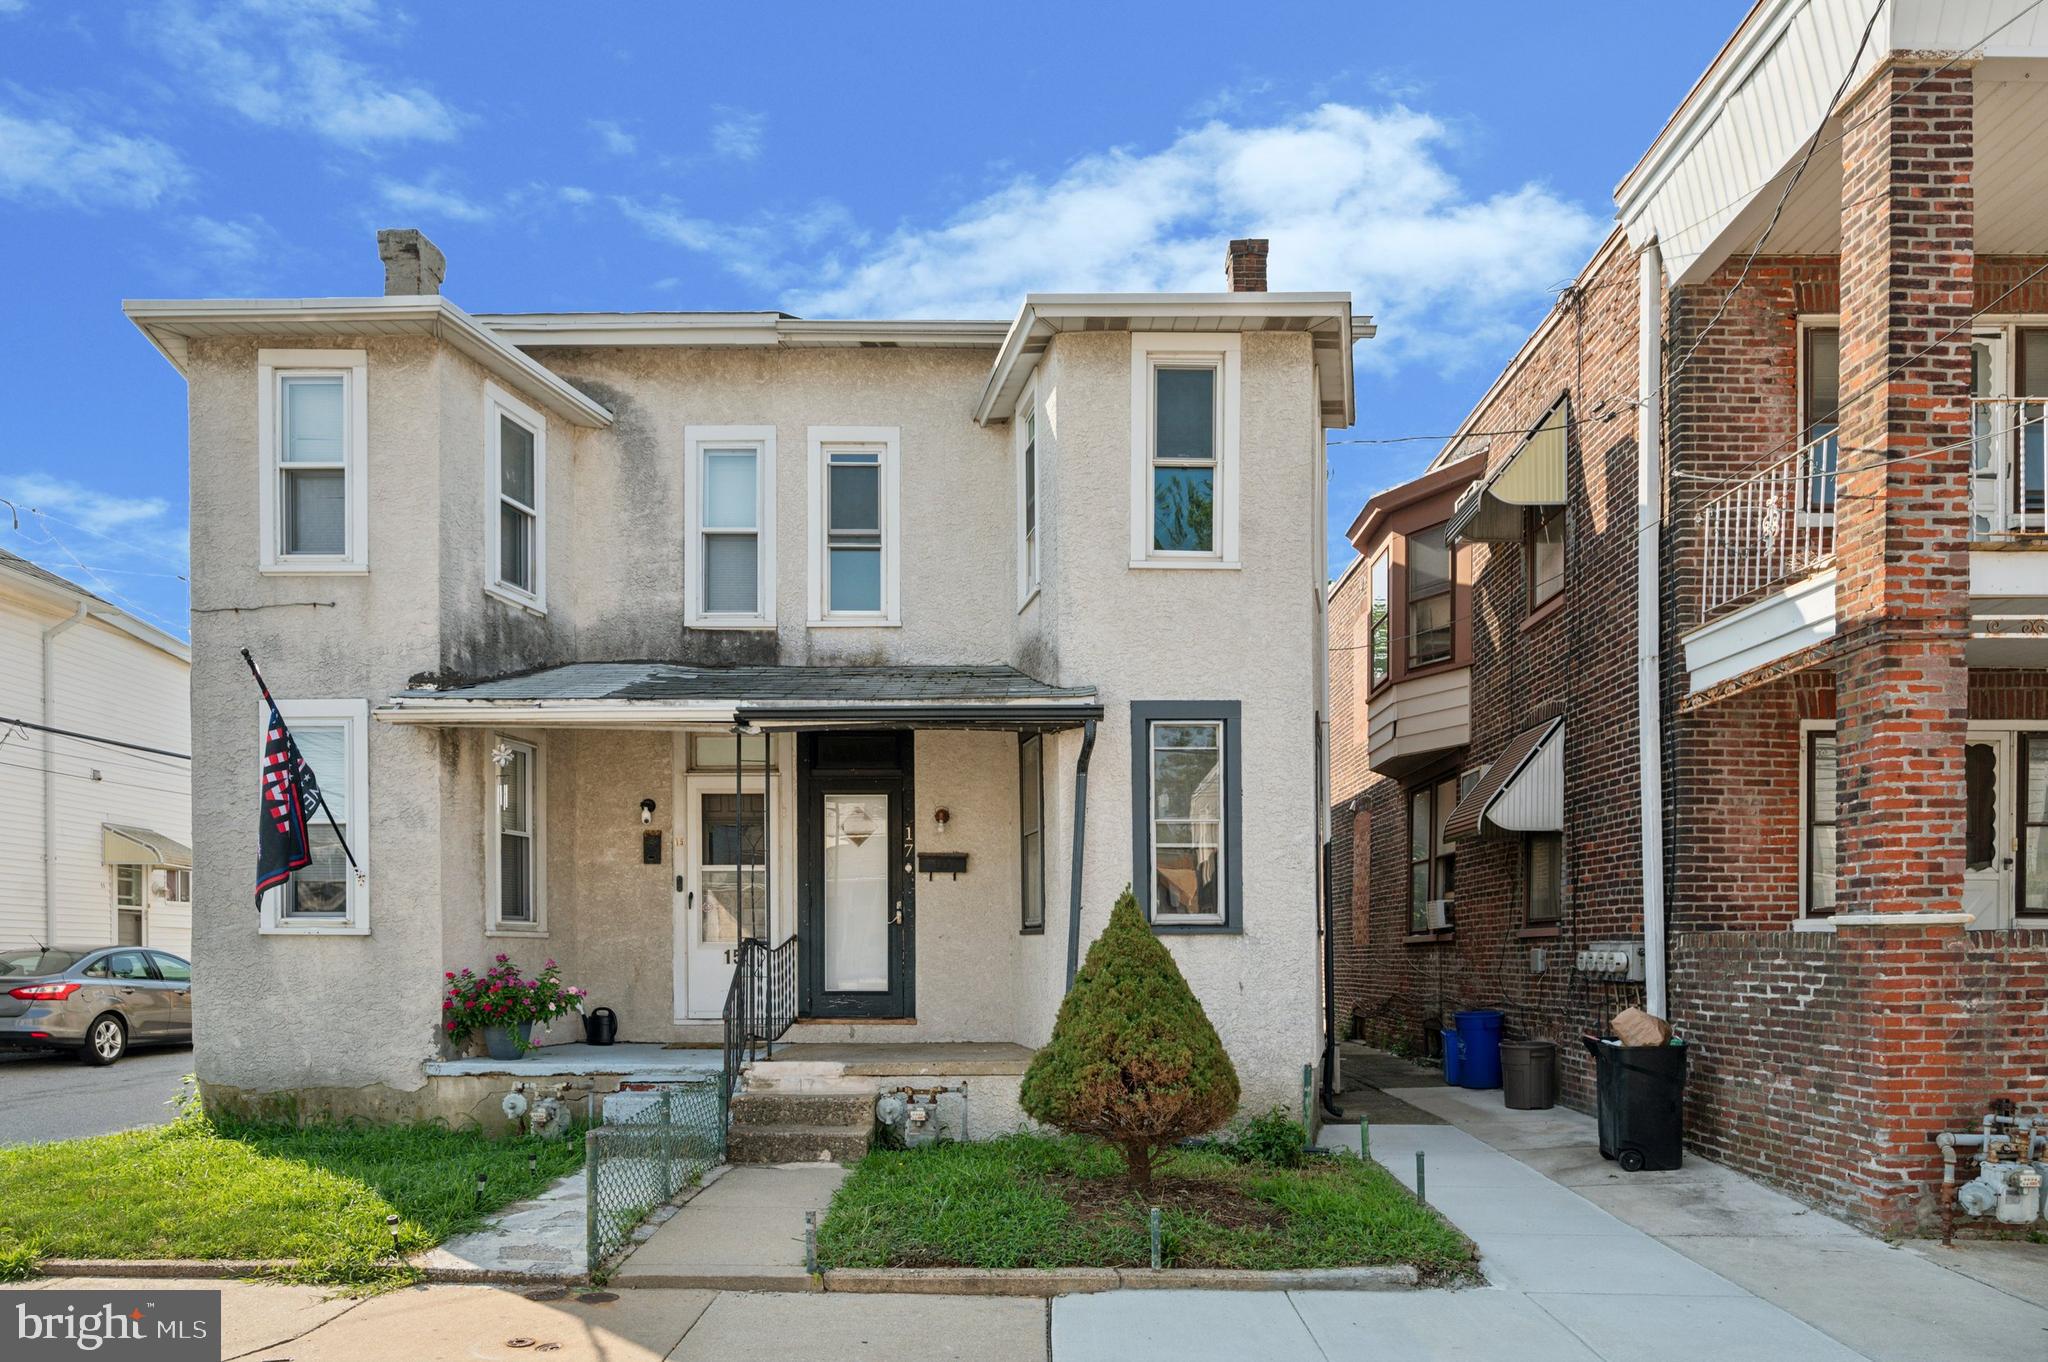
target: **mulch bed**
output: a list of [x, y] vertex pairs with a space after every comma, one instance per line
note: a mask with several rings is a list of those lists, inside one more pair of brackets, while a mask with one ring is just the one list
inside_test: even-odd
[[1121, 1178], [1080, 1179], [1062, 1175], [1047, 1175], [1043, 1180], [1084, 1220], [1098, 1220], [1126, 1214], [1142, 1215], [1147, 1207], [1182, 1211], [1227, 1228], [1282, 1228], [1288, 1220], [1287, 1212], [1214, 1180], [1167, 1177], [1155, 1177], [1147, 1193], [1141, 1193]]

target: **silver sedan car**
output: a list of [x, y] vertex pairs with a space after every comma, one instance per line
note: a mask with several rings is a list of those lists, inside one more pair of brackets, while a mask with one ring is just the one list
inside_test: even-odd
[[153, 948], [119, 946], [63, 949], [35, 947], [0, 952], [0, 1048], [71, 1049], [90, 1065], [114, 1064], [131, 1046], [191, 1041], [191, 967], [187, 960]]

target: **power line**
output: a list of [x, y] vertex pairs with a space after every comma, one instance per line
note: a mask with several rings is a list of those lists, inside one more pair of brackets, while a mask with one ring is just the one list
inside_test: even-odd
[[187, 761], [191, 760], [191, 755], [170, 750], [148, 746], [102, 736], [42, 725], [16, 718], [0, 717], [0, 725], [8, 725], [17, 728], [46, 733], [103, 745]]

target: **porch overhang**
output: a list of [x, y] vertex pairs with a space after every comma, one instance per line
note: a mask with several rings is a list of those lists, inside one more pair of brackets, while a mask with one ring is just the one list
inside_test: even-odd
[[102, 823], [103, 864], [162, 866], [191, 869], [192, 853], [190, 847], [166, 835], [142, 826]]
[[575, 663], [516, 676], [399, 693], [374, 712], [384, 722], [445, 727], [580, 727], [800, 729], [809, 728], [978, 728], [1014, 731], [1057, 731], [1102, 718], [1103, 710], [1092, 688], [1052, 686], [1009, 666], [806, 667], [802, 666], [696, 667], [682, 663]]
[[1461, 497], [1446, 527], [1446, 537], [1453, 541], [1514, 542], [1524, 537], [1524, 508], [1559, 506], [1566, 501], [1566, 463], [1569, 399], [1559, 399], [1504, 463]]
[[1515, 737], [1456, 806], [1445, 824], [1444, 836], [1457, 841], [1479, 833], [1486, 824], [1509, 832], [1554, 832], [1563, 830], [1562, 809], [1563, 798], [1562, 717], [1526, 729]]

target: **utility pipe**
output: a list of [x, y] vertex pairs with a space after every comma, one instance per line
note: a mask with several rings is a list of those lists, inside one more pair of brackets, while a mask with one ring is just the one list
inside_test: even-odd
[[1640, 852], [1647, 1011], [1659, 1017], [1668, 1017], [1661, 766], [1660, 529], [1662, 492], [1660, 430], [1663, 275], [1660, 246], [1654, 239], [1639, 252], [1639, 364], [1637, 415], [1637, 700]]
[[41, 676], [43, 829], [43, 881], [45, 914], [44, 947], [54, 946], [59, 938], [56, 875], [57, 856], [55, 764], [55, 644], [58, 637], [84, 621], [88, 613], [88, 603], [82, 600], [77, 602], [71, 615], [43, 630], [41, 636]]
[[1081, 748], [1076, 761], [1070, 884], [1070, 900], [1066, 971], [1066, 992], [1071, 991], [1079, 966], [1079, 958], [1085, 841], [1085, 819], [1088, 772], [1097, 733], [1097, 721], [1091, 717], [1085, 721]]

